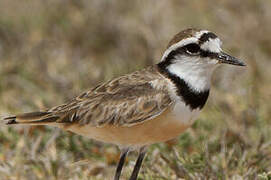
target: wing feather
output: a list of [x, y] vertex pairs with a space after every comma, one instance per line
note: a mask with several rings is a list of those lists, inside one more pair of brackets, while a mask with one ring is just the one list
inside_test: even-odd
[[[124, 76], [118, 78], [100, 85], [89, 91], [82, 94], [67, 104], [56, 107], [48, 111], [55, 115], [60, 116], [58, 123], [77, 123], [81, 125], [89, 125], [99, 127], [106, 125], [119, 126], [132, 126], [150, 119], [154, 118], [168, 108], [172, 103], [171, 99], [167, 92], [165, 79], [158, 73], [154, 66], [147, 69]], [[158, 87], [153, 87], [152, 82], [158, 80], [162, 84]]]

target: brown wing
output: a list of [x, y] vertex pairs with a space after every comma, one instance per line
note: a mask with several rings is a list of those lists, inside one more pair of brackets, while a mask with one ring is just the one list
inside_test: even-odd
[[[161, 75], [156, 71], [155, 67], [150, 67], [142, 71], [138, 71], [133, 73], [113, 80], [98, 86], [88, 92], [84, 93], [68, 103], [48, 110], [60, 118], [55, 122], [62, 123], [78, 123], [81, 125], [89, 124], [93, 126], [113, 125], [116, 126], [131, 126], [152, 118], [158, 115], [170, 106], [171, 100], [164, 85], [165, 81]], [[153, 87], [151, 83], [158, 80], [160, 83], [159, 88]]]
[[158, 73], [156, 65], [143, 70], [135, 72], [131, 74], [123, 76], [98, 86], [90, 91], [84, 93], [67, 103], [50, 109], [45, 111], [26, 113], [14, 116], [10, 116], [3, 119], [8, 120], [7, 124], [20, 124], [45, 125], [61, 123], [66, 125], [76, 123], [83, 125], [101, 126], [105, 125], [124, 126], [131, 126], [153, 118], [160, 114], [169, 107], [172, 103], [171, 99], [168, 94], [166, 86], [168, 83], [162, 75]]

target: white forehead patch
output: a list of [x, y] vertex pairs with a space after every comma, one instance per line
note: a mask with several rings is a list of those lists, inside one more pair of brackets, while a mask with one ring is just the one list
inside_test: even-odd
[[161, 61], [163, 61], [168, 55], [171, 51], [175, 50], [180, 47], [184, 46], [191, 43], [196, 43], [198, 42], [198, 38], [193, 37], [189, 37], [191, 38], [184, 39], [180, 41], [179, 42], [172, 45], [165, 51], [162, 57]]
[[217, 53], [221, 52], [221, 47], [222, 43], [219, 38], [211, 39], [210, 37], [210, 39], [201, 45], [201, 49], [205, 50], [206, 51]]

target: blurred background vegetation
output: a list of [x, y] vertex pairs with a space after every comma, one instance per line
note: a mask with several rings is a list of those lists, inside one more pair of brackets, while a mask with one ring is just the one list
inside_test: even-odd
[[[0, 0], [0, 114], [4, 115], [32, 111], [61, 104], [98, 83], [147, 66], [159, 62], [169, 40], [179, 31], [189, 27], [194, 27], [213, 31], [223, 40], [226, 51], [244, 60], [247, 64], [246, 68], [233, 67], [226, 64], [214, 73], [211, 95], [200, 117], [190, 129], [173, 142], [151, 146], [140, 175], [140, 179], [271, 179], [271, 173], [271, 65], [271, 0], [204, 0], [174, 0], [170, 1], [142, 0], [129, 1], [83, 0]], [[111, 179], [119, 156], [119, 151], [115, 146], [105, 145], [71, 133], [48, 127], [25, 127], [19, 126], [7, 127], [1, 123], [0, 130], [0, 180], [36, 180], [55, 179], [64, 180]], [[136, 156], [132, 154], [126, 164], [123, 176], [126, 180], [132, 170]]]

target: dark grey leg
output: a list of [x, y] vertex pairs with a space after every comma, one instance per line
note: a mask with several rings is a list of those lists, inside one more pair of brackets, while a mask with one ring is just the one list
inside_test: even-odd
[[115, 172], [114, 180], [119, 180], [123, 166], [128, 152], [129, 152], [129, 149], [122, 149], [121, 152], [120, 160], [119, 160], [117, 168]]
[[144, 157], [146, 153], [146, 147], [141, 147], [143, 148], [140, 148], [138, 159], [137, 158], [136, 164], [134, 168], [131, 176], [129, 180], [136, 180], [138, 176], [139, 171], [143, 161]]

